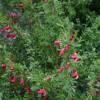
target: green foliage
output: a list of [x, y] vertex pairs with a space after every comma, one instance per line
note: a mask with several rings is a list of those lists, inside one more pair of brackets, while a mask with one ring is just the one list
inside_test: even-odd
[[[100, 82], [95, 82], [98, 80], [100, 81], [100, 38], [99, 40], [100, 34], [100, 13], [98, 9], [100, 4], [99, 0], [40, 0], [42, 1], [37, 0], [31, 1], [33, 0], [1, 0], [0, 3], [0, 81], [0, 100], [43, 100], [44, 96], [39, 95], [37, 91], [42, 88], [46, 90], [47, 100], [99, 100], [100, 91]], [[64, 52], [64, 56], [60, 55], [60, 51], [64, 48], [64, 50], [66, 45], [70, 46], [69, 50]], [[10, 33], [16, 34], [16, 39], [12, 39], [5, 36]], [[11, 83], [9, 79], [12, 75], [16, 77], [16, 83]], [[7, 26], [11, 26], [11, 31], [2, 32], [2, 30]], [[61, 41], [61, 45], [58, 47], [54, 45], [55, 40]], [[76, 54], [79, 61], [74, 61], [77, 59], [71, 59], [71, 55]], [[72, 77], [73, 69], [76, 70], [77, 77]], [[26, 80], [24, 86], [21, 86], [20, 81], [22, 79]], [[16, 12], [17, 16], [12, 18], [9, 15]], [[6, 64], [6, 70], [2, 66], [2, 64]], [[66, 68], [66, 65], [69, 65], [69, 68]], [[70, 39], [73, 34], [72, 41]], [[92, 6], [95, 4], [96, 8]], [[97, 90], [99, 90], [99, 94], [98, 95]], [[31, 89], [29, 90], [26, 89]]]

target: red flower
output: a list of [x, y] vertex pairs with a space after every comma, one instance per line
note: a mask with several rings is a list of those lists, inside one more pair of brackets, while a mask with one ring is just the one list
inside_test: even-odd
[[76, 69], [73, 69], [71, 76], [73, 78], [77, 80], [79, 77], [77, 72]]
[[32, 91], [28, 86], [26, 89], [26, 91], [29, 95], [33, 92]]
[[59, 72], [60, 73], [62, 73], [64, 71], [64, 67], [60, 67]]
[[39, 91], [38, 89], [38, 94], [42, 95], [40, 96], [45, 96], [46, 94], [46, 90], [44, 89], [40, 89]]
[[59, 40], [55, 40], [54, 43], [54, 45], [59, 47], [61, 45], [61, 41]]
[[12, 12], [8, 15], [12, 18], [14, 18], [18, 15], [14, 12]]
[[96, 94], [100, 95], [100, 90], [98, 90], [100, 89], [96, 90]]
[[77, 53], [76, 52], [69, 57], [72, 59], [76, 62], [80, 61], [81, 60], [77, 57]]
[[77, 57], [77, 53], [76, 52], [69, 57], [72, 59], [76, 59]]
[[70, 48], [68, 44], [65, 46], [65, 51], [68, 51]]
[[9, 79], [9, 82], [15, 84], [16, 82], [16, 77], [15, 76], [11, 76]]
[[62, 56], [64, 56], [65, 48], [62, 48], [60, 51], [59, 55]]
[[2, 64], [2, 68], [5, 72], [7, 65], [6, 64]]
[[78, 58], [74, 59], [75, 62], [79, 62], [81, 60], [77, 57]]
[[16, 34], [7, 34], [6, 37], [12, 39], [16, 39]]
[[100, 82], [100, 79], [98, 79], [94, 82], [96, 83]]
[[4, 29], [4, 31], [11, 31], [11, 27], [10, 26], [6, 26]]
[[20, 85], [23, 86], [25, 85], [25, 82], [22, 78], [20, 81]]

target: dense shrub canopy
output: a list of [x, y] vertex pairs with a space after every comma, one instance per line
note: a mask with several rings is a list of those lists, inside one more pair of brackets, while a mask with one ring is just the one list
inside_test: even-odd
[[100, 0], [0, 0], [0, 100], [99, 100], [100, 96], [100, 9]]

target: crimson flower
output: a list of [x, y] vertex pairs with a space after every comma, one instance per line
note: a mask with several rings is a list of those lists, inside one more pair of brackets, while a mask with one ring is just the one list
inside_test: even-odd
[[29, 95], [33, 92], [32, 91], [28, 86], [26, 89], [26, 91]]
[[47, 100], [47, 96], [44, 96], [43, 100]]
[[9, 79], [9, 82], [15, 84], [16, 82], [16, 77], [15, 76], [11, 76]]
[[62, 73], [64, 71], [64, 67], [60, 67], [59, 72], [60, 73]]
[[77, 53], [76, 52], [69, 57], [75, 61], [73, 62], [77, 62], [81, 60], [77, 57]]
[[8, 15], [12, 18], [14, 18], [18, 15], [14, 12], [12, 12]]
[[75, 62], [79, 62], [81, 60], [77, 57], [78, 58], [74, 59]]
[[100, 79], [98, 79], [94, 82], [96, 83], [100, 82]]
[[19, 82], [21, 86], [24, 86], [25, 85], [25, 81], [22, 79], [21, 78], [20, 82]]
[[55, 40], [54, 43], [54, 45], [59, 47], [61, 45], [61, 41], [59, 40]]
[[96, 90], [96, 94], [100, 95], [100, 90], [98, 90], [100, 89]]
[[11, 27], [9, 26], [7, 26], [2, 30], [7, 31], [11, 31]]
[[62, 48], [60, 51], [59, 55], [62, 56], [64, 56], [65, 48]]
[[38, 94], [44, 97], [43, 100], [47, 100], [46, 91], [45, 89], [40, 89], [39, 91], [38, 89]]
[[76, 52], [69, 57], [72, 59], [76, 59], [77, 57], [77, 53]]
[[6, 64], [2, 64], [2, 68], [5, 72], [7, 65]]
[[73, 69], [72, 74], [71, 72], [71, 77], [77, 80], [79, 77], [79, 76], [76, 69]]
[[44, 89], [40, 89], [39, 91], [38, 89], [38, 94], [42, 96], [45, 96], [46, 94], [46, 90]]
[[6, 37], [12, 39], [16, 39], [16, 34], [6, 34]]

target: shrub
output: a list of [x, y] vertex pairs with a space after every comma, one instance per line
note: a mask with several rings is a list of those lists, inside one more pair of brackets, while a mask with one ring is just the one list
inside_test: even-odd
[[[20, 100], [21, 98], [27, 100], [57, 100], [98, 100], [100, 92], [100, 77], [99, 70], [100, 70], [99, 66], [100, 64], [99, 51], [100, 38], [99, 40], [100, 32], [100, 18], [98, 8], [99, 4], [98, 0], [97, 1], [91, 0], [49, 0], [40, 0], [42, 1], [37, 0], [31, 1], [33, 0], [1, 0], [0, 3], [0, 33], [0, 66], [1, 64], [0, 71], [0, 79], [1, 77], [0, 86], [1, 91], [0, 94], [0, 100]], [[97, 7], [97, 9], [92, 7], [94, 3]]]

